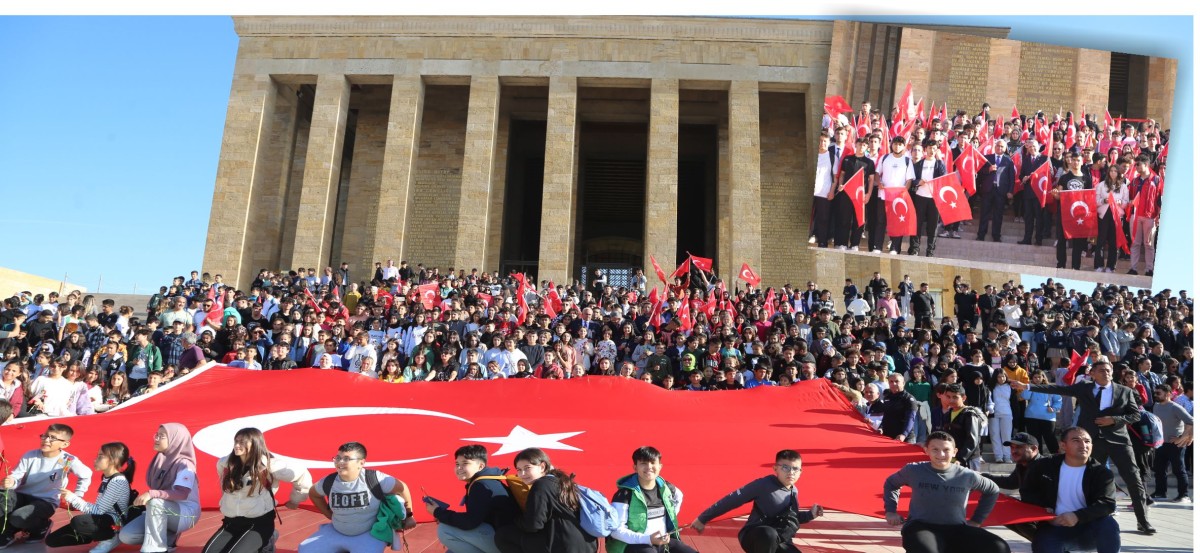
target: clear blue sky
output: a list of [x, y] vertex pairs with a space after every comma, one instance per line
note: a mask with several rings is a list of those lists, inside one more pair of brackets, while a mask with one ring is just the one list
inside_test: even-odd
[[[0, 265], [56, 279], [64, 277], [93, 291], [103, 277], [102, 291], [140, 293], [168, 282], [172, 276], [200, 268], [237, 42], [229, 17], [4, 17], [0, 19], [0, 123], [0, 190], [9, 245], [0, 249]], [[1010, 38], [1180, 59], [1172, 135], [1172, 182], [1164, 211], [1155, 288], [1193, 289], [1194, 231], [1191, 181], [1177, 176], [1193, 174], [1193, 37], [1192, 17], [910, 16], [852, 16], [865, 21], [1010, 26]]]

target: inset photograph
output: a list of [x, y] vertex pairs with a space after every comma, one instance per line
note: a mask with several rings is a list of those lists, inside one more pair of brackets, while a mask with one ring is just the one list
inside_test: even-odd
[[840, 21], [835, 24], [813, 186], [813, 217], [808, 242], [813, 247], [866, 255], [931, 257], [960, 260], [970, 267], [1148, 287], [1152, 284], [1162, 203], [1165, 196], [1177, 60], [1010, 40], [988, 35], [987, 29], [932, 29]]

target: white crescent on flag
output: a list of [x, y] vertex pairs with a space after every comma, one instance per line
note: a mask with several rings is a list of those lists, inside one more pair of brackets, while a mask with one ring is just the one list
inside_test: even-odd
[[1046, 185], [1049, 180], [1049, 177], [1043, 173], [1038, 178], [1035, 182], [1036, 188], [1044, 193], [1047, 190]]
[[749, 269], [750, 268], [746, 268], [744, 269], [743, 269], [740, 276], [744, 279], [747, 280], [753, 280], [754, 276]]
[[[941, 199], [948, 204], [953, 208], [957, 207], [956, 206], [956, 201], [959, 197], [958, 193], [953, 187], [949, 186], [943, 186], [938, 193], [940, 198]], [[944, 192], [949, 191], [954, 196], [954, 200], [947, 200]]]
[[1076, 207], [1083, 207], [1084, 211], [1082, 216], [1077, 220], [1079, 224], [1083, 224], [1083, 217], [1090, 215], [1090, 208], [1084, 201], [1078, 200], [1071, 204], [1069, 211], [1072, 216], [1076, 216], [1075, 211]]
[[897, 204], [904, 208], [904, 214], [908, 214], [908, 206], [902, 197], [898, 197], [893, 200], [891, 205], [893, 213], [894, 213], [898, 216], [900, 221], [904, 221], [904, 215], [900, 213], [899, 209], [897, 209]]
[[[435, 417], [456, 420], [467, 424], [474, 425], [471, 421], [451, 414], [422, 409], [383, 407], [333, 407], [295, 410], [253, 415], [232, 419], [208, 426], [197, 432], [192, 440], [196, 448], [208, 454], [219, 458], [227, 453], [235, 435], [240, 429], [254, 427], [264, 432], [295, 424], [325, 419], [358, 416], [399, 415], [411, 415]], [[328, 468], [331, 463], [328, 459], [323, 460], [301, 459], [284, 455], [277, 451], [272, 451], [273, 455], [299, 464], [307, 468]], [[446, 456], [446, 453], [432, 456], [407, 459], [368, 462], [367, 466], [379, 466], [403, 464], [419, 462]]]

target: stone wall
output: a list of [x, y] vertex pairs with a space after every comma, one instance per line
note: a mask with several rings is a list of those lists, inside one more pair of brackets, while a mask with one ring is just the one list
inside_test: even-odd
[[761, 134], [761, 172], [762, 264], [759, 274], [767, 282], [781, 284], [789, 281], [794, 284], [810, 271], [802, 265], [800, 253], [805, 249], [811, 217], [812, 198], [808, 175], [814, 168], [806, 131], [808, 124], [805, 106], [805, 95], [796, 93], [764, 92], [760, 94]]
[[[461, 183], [465, 142], [469, 87], [430, 85], [425, 90], [425, 105], [420, 132], [420, 149], [418, 154], [414, 181], [415, 187], [406, 234], [405, 257], [413, 263], [421, 262], [428, 266], [448, 267], [453, 265], [456, 248], [456, 230], [459, 224], [459, 192]], [[476, 224], [476, 214], [462, 214], [464, 224]]]

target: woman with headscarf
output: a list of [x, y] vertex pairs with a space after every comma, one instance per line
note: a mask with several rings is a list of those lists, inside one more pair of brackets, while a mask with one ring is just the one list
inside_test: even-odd
[[195, 525], [200, 514], [198, 482], [196, 468], [196, 456], [189, 430], [181, 423], [163, 423], [154, 435], [154, 448], [157, 453], [149, 464], [146, 479], [149, 489], [134, 500], [134, 506], [146, 507], [143, 514], [121, 528], [120, 541], [126, 544], [140, 544], [142, 553], [163, 552], [170, 550], [180, 534]]

